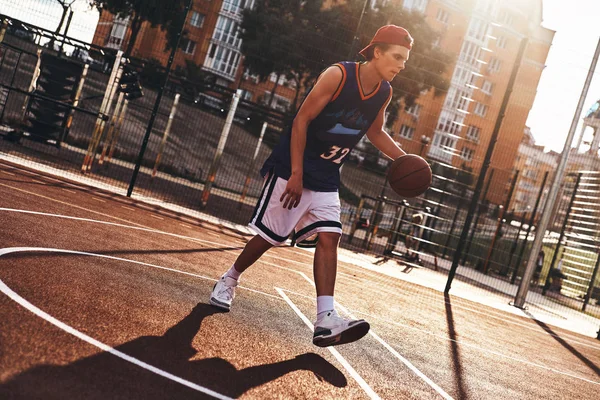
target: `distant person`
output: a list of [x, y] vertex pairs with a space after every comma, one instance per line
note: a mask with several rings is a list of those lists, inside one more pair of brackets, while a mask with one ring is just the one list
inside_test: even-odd
[[550, 272], [549, 290], [560, 294], [562, 287], [563, 280], [566, 279], [566, 275], [562, 271], [563, 259], [564, 259], [562, 255], [557, 264], [557, 267], [552, 269]]
[[536, 267], [533, 276], [532, 280], [533, 279], [532, 283], [537, 286], [539, 283], [539, 281], [543, 267], [544, 263], [544, 259], [545, 255], [543, 250], [540, 250], [537, 257], [536, 262]]
[[337, 266], [337, 250], [342, 232], [339, 195], [340, 177], [339, 170], [353, 148], [365, 134], [374, 145], [392, 160], [406, 154], [383, 129], [385, 111], [392, 97], [391, 80], [405, 68], [413, 41], [408, 31], [395, 25], [388, 25], [379, 29], [368, 46], [359, 52], [367, 59], [366, 63], [342, 62], [332, 65], [322, 72], [295, 116], [291, 130], [286, 132], [260, 170], [266, 183], [249, 226], [258, 233], [247, 244], [235, 262], [216, 284], [210, 297], [210, 305], [229, 311], [240, 275], [272, 247], [283, 245], [292, 231], [296, 232], [295, 238], [298, 243], [318, 233], [314, 261], [314, 271], [317, 299], [317, 312], [312, 344], [322, 347], [352, 342], [366, 335], [370, 327], [365, 320], [348, 320], [339, 316], [334, 307], [334, 290]]

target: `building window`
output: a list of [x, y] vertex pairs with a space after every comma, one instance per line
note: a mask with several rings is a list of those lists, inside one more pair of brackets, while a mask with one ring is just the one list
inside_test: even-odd
[[408, 114], [414, 117], [418, 118], [420, 113], [421, 107], [421, 105], [414, 103], [412, 106], [407, 109], [406, 110], [407, 114]]
[[450, 134], [457, 137], [461, 130], [464, 125], [461, 121], [461, 119], [456, 117], [454, 113], [450, 113], [446, 111], [443, 111], [440, 116], [438, 123], [437, 129], [446, 133]]
[[202, 27], [204, 22], [205, 16], [204, 14], [201, 14], [195, 11], [194, 11], [191, 16], [190, 25], [195, 27], [200, 28]]
[[485, 80], [487, 81], [484, 81], [482, 86], [481, 89], [482, 92], [488, 95], [491, 95], [492, 93], [493, 87], [493, 83], [489, 81]]
[[465, 40], [460, 54], [460, 60], [468, 63], [472, 65], [478, 65], [477, 60], [480, 58], [481, 48], [480, 46], [470, 41]]
[[480, 128], [472, 125], [470, 125], [467, 130], [466, 135], [467, 139], [477, 143], [479, 142], [480, 134]]
[[506, 48], [507, 43], [507, 39], [505, 36], [501, 36], [497, 38], [496, 46], [503, 49]]
[[251, 101], [253, 96], [253, 93], [250, 91], [246, 90], [242, 90], [241, 100]]
[[470, 37], [479, 41], [483, 41], [487, 35], [488, 29], [488, 24], [484, 21], [480, 19], [476, 18], [472, 18], [469, 28], [468, 34]]
[[475, 151], [466, 147], [463, 147], [460, 155], [464, 160], [471, 161], [473, 158]]
[[189, 54], [194, 54], [196, 46], [196, 43], [186, 38], [185, 38], [181, 40], [181, 47], [184, 53]]
[[491, 58], [488, 65], [488, 71], [491, 73], [496, 73], [500, 71], [501, 67], [501, 62], [499, 59], [495, 58]]
[[449, 17], [449, 13], [445, 10], [441, 8], [439, 8], [437, 14], [437, 20], [445, 24], [449, 23], [448, 22]]
[[513, 18], [513, 16], [506, 10], [502, 10], [499, 15], [499, 22], [504, 25], [508, 26], [512, 26], [514, 21]]
[[415, 129], [415, 128], [407, 126], [408, 125], [402, 125], [399, 132], [401, 137], [409, 139], [412, 139], [414, 135]]
[[474, 113], [479, 116], [484, 117], [486, 116], [488, 107], [485, 105], [481, 103], [477, 103], [474, 110]]
[[208, 68], [219, 72], [231, 79], [233, 79], [238, 67], [240, 59], [240, 53], [236, 51], [226, 47], [212, 43], [205, 65]]
[[239, 31], [237, 22], [230, 18], [219, 16], [214, 32], [213, 39], [226, 43], [234, 47], [239, 48], [241, 45], [241, 40], [238, 36]]
[[417, 11], [423, 13], [424, 13], [427, 5], [428, 0], [404, 0], [403, 4], [403, 8], [408, 10], [411, 11]]

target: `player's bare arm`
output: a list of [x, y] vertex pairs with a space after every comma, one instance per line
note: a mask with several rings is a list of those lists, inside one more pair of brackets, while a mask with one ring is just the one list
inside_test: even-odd
[[366, 134], [370, 142], [387, 156], [393, 160], [397, 159], [401, 156], [406, 154], [383, 128], [385, 111], [387, 107], [387, 103], [379, 112], [376, 119], [371, 126]]
[[329, 102], [338, 88], [342, 80], [342, 72], [337, 66], [332, 66], [327, 69], [319, 78], [304, 102], [293, 122], [290, 147], [291, 161], [291, 175], [285, 190], [280, 199], [284, 208], [288, 208], [297, 207], [301, 199], [303, 184], [303, 157], [306, 144], [306, 137], [307, 129], [311, 121], [316, 118]]

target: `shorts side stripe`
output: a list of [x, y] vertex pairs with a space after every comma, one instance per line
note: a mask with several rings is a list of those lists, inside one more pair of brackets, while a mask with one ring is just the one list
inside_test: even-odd
[[263, 218], [275, 187], [277, 180], [277, 178], [273, 173], [271, 181], [268, 185], [268, 190], [263, 202], [262, 206], [255, 220], [253, 218], [254, 225], [273, 240], [282, 243], [286, 241], [288, 236], [280, 236], [271, 230], [262, 223], [262, 218]]
[[269, 175], [264, 185], [260, 196], [251, 218], [251, 221], [255, 221], [254, 220], [259, 212], [260, 207], [261, 209], [261, 203], [262, 205], [263, 210], [264, 209], [268, 203], [268, 199], [263, 199], [265, 192], [267, 188], [273, 180], [275, 176], [272, 172], [269, 172]]
[[299, 231], [295, 233], [295, 237], [298, 238], [316, 228], [321, 227], [336, 227], [342, 229], [342, 225], [340, 222], [332, 221], [319, 221], [314, 223], [307, 226]]

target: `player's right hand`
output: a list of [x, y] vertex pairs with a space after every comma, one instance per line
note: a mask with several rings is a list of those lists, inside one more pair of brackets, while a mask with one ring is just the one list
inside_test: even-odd
[[281, 202], [283, 202], [283, 208], [291, 209], [292, 207], [296, 208], [299, 204], [302, 196], [302, 191], [303, 187], [302, 182], [302, 176], [292, 175], [288, 181], [286, 188], [280, 199]]

